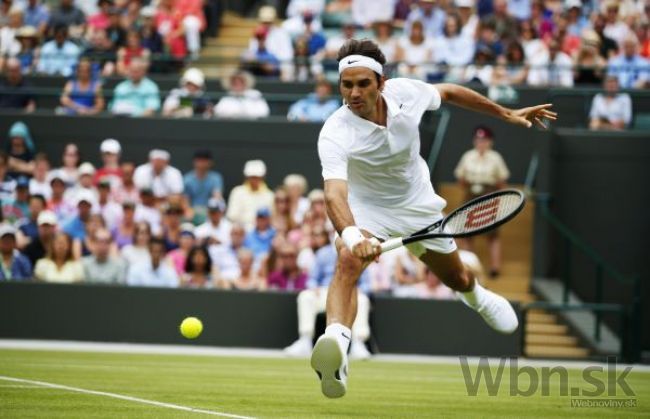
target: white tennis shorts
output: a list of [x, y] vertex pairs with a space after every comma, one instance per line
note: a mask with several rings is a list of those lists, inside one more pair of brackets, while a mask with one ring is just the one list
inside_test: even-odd
[[[446, 205], [446, 201], [438, 195], [424, 197], [404, 206], [394, 205], [386, 207], [367, 202], [350, 199], [350, 208], [354, 217], [357, 227], [370, 233], [376, 237], [383, 240], [393, 237], [407, 236], [432, 224], [444, 217], [442, 211]], [[438, 253], [447, 254], [451, 253], [457, 249], [455, 241], [450, 238], [436, 238], [413, 243], [406, 246], [410, 252], [419, 257], [428, 249]]]

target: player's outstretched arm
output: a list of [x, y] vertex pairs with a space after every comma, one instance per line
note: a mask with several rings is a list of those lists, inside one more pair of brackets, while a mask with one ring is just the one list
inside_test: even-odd
[[544, 104], [515, 110], [506, 108], [492, 101], [486, 97], [472, 90], [459, 85], [447, 83], [435, 84], [441, 96], [442, 100], [467, 109], [487, 114], [513, 124], [520, 125], [529, 128], [534, 124], [546, 130], [547, 126], [543, 120], [557, 120], [557, 113], [550, 110], [553, 104]]

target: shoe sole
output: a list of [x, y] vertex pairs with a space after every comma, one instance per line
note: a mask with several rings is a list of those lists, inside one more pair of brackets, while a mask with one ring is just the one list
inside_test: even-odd
[[346, 391], [346, 387], [340, 380], [336, 379], [336, 374], [343, 364], [343, 355], [335, 338], [331, 337], [322, 337], [317, 342], [313, 350], [311, 358], [311, 367], [320, 375], [321, 381], [321, 389], [323, 394], [329, 398], [339, 398], [345, 395]]

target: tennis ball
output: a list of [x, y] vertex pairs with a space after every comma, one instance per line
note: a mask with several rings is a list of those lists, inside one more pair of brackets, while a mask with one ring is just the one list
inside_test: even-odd
[[180, 326], [180, 332], [185, 338], [190, 339], [194, 339], [198, 337], [201, 333], [203, 329], [203, 324], [198, 318], [194, 317], [186, 317], [182, 322]]

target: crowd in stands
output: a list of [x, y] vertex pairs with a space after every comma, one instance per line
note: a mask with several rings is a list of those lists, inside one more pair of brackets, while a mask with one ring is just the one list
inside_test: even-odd
[[[327, 287], [332, 278], [337, 257], [333, 246], [335, 234], [326, 214], [324, 193], [318, 189], [309, 190], [305, 178], [298, 174], [288, 175], [280, 186], [272, 187], [266, 183], [267, 167], [262, 160], [247, 161], [243, 168], [243, 183], [225, 192], [223, 176], [213, 167], [213, 156], [209, 150], [196, 150], [191, 170], [184, 174], [174, 166], [171, 153], [160, 149], [151, 149], [147, 162], [134, 162], [124, 158], [129, 153], [117, 139], [104, 139], [98, 152], [102, 162], [98, 168], [83, 160], [75, 143], [66, 144], [59, 159], [38, 151], [27, 125], [16, 121], [7, 135], [4, 149], [0, 154], [0, 254], [0, 279], [15, 281], [33, 280], [62, 283], [82, 282], [142, 286], [294, 291]], [[367, 293], [391, 293], [419, 297], [452, 297], [451, 292], [404, 250], [387, 253], [365, 273], [361, 289]]]

